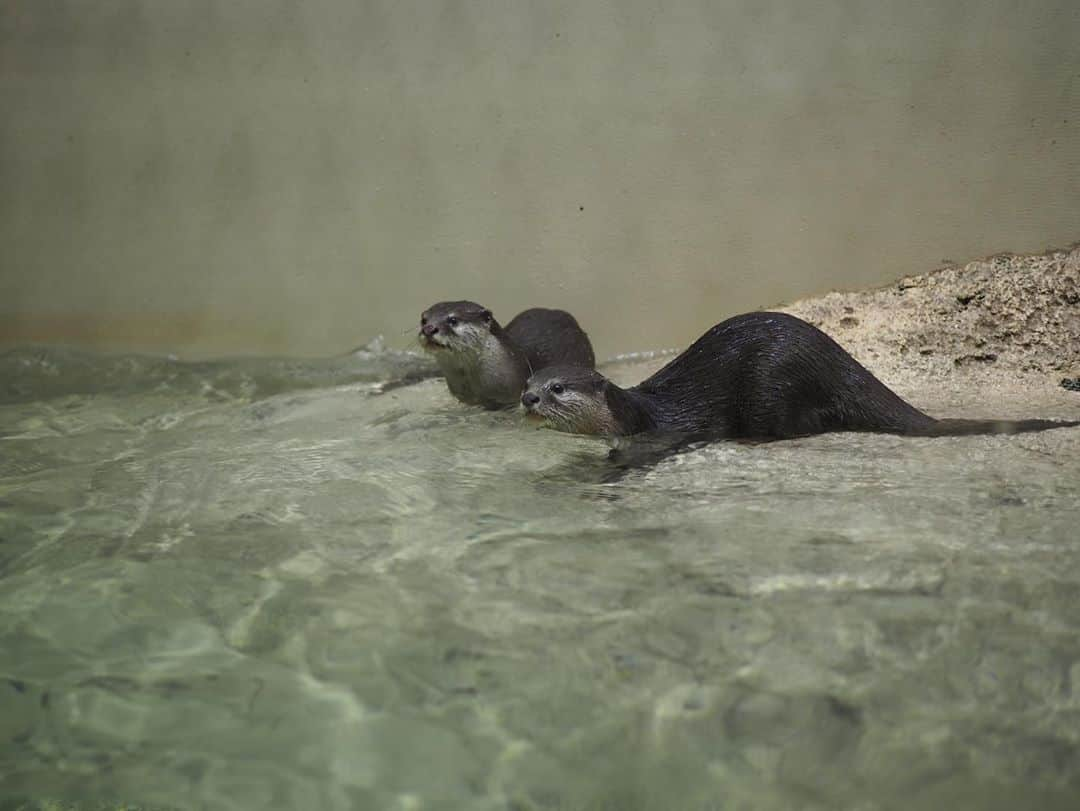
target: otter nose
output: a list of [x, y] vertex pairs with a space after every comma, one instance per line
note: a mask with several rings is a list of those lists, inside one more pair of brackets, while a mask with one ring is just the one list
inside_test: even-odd
[[430, 337], [438, 332], [438, 327], [433, 324], [424, 324], [421, 330], [423, 335]]
[[527, 392], [522, 395], [521, 402], [527, 408], [533, 407], [540, 402], [540, 397], [536, 394], [531, 392]]

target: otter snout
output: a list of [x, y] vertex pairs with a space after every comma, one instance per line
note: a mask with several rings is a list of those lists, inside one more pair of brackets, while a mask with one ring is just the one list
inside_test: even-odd
[[441, 350], [447, 348], [446, 343], [446, 338], [450, 336], [445, 329], [440, 332], [440, 327], [426, 318], [424, 318], [421, 322], [418, 338], [422, 346], [428, 350]]
[[527, 389], [522, 395], [520, 400], [525, 412], [524, 416], [528, 421], [536, 423], [542, 423], [546, 421], [546, 415], [541, 411], [542, 397], [533, 391]]

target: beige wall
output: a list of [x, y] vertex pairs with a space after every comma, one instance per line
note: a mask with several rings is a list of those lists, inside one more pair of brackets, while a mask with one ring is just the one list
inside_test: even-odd
[[1074, 0], [1017, 3], [1010, 0], [784, 0], [745, 2], [348, 2], [344, 0], [10, 0], [0, 15], [0, 341], [59, 341], [196, 354], [246, 352], [309, 354], [339, 352], [380, 332], [398, 346], [424, 306], [449, 296], [480, 299], [505, 320], [524, 305], [557, 305], [572, 309], [596, 340], [599, 355], [685, 343], [725, 315], [829, 288], [883, 283], [904, 274], [1001, 250], [1035, 251], [1080, 240], [1080, 7]]

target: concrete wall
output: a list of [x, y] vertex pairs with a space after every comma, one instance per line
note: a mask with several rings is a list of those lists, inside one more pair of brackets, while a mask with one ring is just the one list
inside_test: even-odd
[[1080, 4], [1074, 0], [853, 0], [718, 2], [579, 1], [351, 2], [336, 0], [9, 0], [0, 15], [0, 342], [51, 341], [196, 354], [251, 352], [314, 354], [341, 351], [378, 333], [403, 346], [421, 308], [444, 297], [475, 297], [507, 321], [519, 308], [542, 304], [572, 308], [595, 339], [599, 354], [684, 344], [725, 315], [822, 290], [884, 283], [901, 275], [1002, 250], [1035, 251], [1080, 240]]

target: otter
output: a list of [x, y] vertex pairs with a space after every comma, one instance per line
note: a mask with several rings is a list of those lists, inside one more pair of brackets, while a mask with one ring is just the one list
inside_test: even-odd
[[588, 337], [571, 314], [562, 310], [539, 308], [527, 309], [516, 316], [503, 328], [494, 318], [491, 311], [472, 301], [454, 301], [435, 304], [422, 313], [418, 337], [422, 346], [432, 353], [445, 377], [450, 391], [457, 399], [465, 403], [495, 409], [516, 406], [529, 375], [553, 365], [567, 365], [590, 370], [595, 366], [594, 353]]
[[914, 436], [945, 436], [1036, 431], [1080, 425], [1078, 421], [936, 419], [920, 411], [888, 388], [823, 331], [796, 317], [774, 311], [742, 314], [715, 325], [679, 356], [637, 386], [623, 390], [595, 371], [567, 366], [552, 367], [531, 376], [521, 400], [527, 415], [563, 432], [623, 437], [648, 431], [711, 439], [775, 440], [838, 431], [878, 432]]

